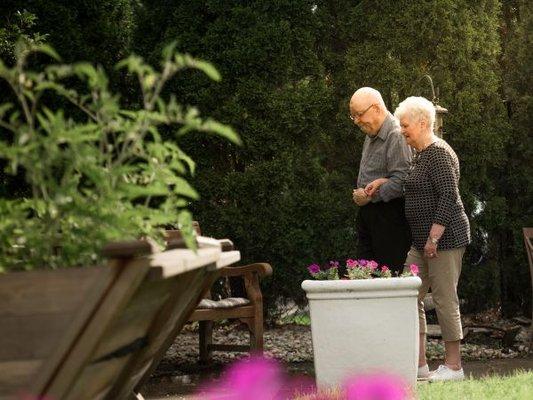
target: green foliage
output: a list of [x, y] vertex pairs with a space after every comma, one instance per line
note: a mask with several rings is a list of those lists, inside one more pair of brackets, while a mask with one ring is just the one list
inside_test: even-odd
[[24, 9], [15, 11], [12, 15], [7, 15], [0, 29], [0, 59], [6, 60], [12, 63], [15, 61], [15, 44], [19, 39], [23, 39], [29, 42], [37, 44], [41, 44], [48, 38], [46, 34], [42, 35], [37, 32], [32, 31], [35, 27], [37, 19], [36, 15]]
[[[460, 156], [462, 168], [462, 192], [476, 239], [466, 259], [462, 297], [476, 298], [482, 283], [489, 292], [500, 264], [491, 251], [495, 244], [487, 242], [487, 234], [505, 218], [506, 203], [502, 204], [495, 178], [506, 163], [503, 153], [508, 143], [505, 109], [501, 100], [501, 76], [499, 67], [500, 41], [498, 34], [500, 3], [493, 0], [477, 2], [442, 0], [423, 3], [406, 1], [373, 3], [346, 1], [279, 1], [275, 3], [258, 0], [247, 4], [192, 1], [169, 8], [146, 1], [139, 18], [139, 26], [145, 26], [149, 19], [163, 22], [152, 28], [153, 41], [143, 28], [139, 32], [138, 51], [147, 55], [155, 48], [160, 37], [177, 38], [179, 46], [192, 49], [193, 54], [215, 61], [226, 78], [216, 97], [200, 78], [183, 80], [178, 90], [225, 121], [238, 127], [246, 147], [241, 149], [229, 148], [222, 143], [208, 144], [193, 139], [184, 145], [199, 160], [214, 161], [215, 168], [201, 165], [195, 183], [206, 200], [195, 205], [195, 213], [208, 234], [233, 238], [246, 260], [267, 260], [275, 266], [274, 278], [265, 285], [270, 298], [303, 296], [298, 284], [305, 276], [305, 266], [312, 263], [354, 257], [356, 207], [351, 203], [350, 194], [356, 178], [363, 138], [346, 117], [349, 98], [356, 88], [367, 85], [380, 89], [391, 110], [408, 95], [432, 96], [420, 78], [429, 73], [440, 90], [439, 100], [450, 112], [445, 121], [445, 136]], [[471, 310], [483, 305], [474, 301], [469, 304]]]
[[531, 278], [528, 271], [528, 262], [524, 247], [522, 227], [533, 227], [533, 152], [532, 139], [533, 113], [533, 55], [531, 48], [533, 41], [533, 3], [520, 0], [503, 3], [502, 39], [504, 46], [502, 57], [503, 86], [509, 121], [508, 140], [503, 157], [505, 162], [499, 174], [494, 174], [492, 178], [498, 190], [501, 217], [490, 232], [495, 256], [500, 264], [502, 300], [503, 311], [509, 315], [522, 311], [527, 315], [531, 315]]
[[[230, 127], [209, 119], [203, 120], [196, 108], [181, 106], [174, 95], [165, 100], [161, 95], [164, 86], [177, 72], [187, 68], [200, 69], [210, 76], [219, 79], [217, 71], [206, 62], [176, 53], [173, 44], [164, 49], [161, 71], [157, 71], [137, 56], [130, 56], [118, 64], [116, 68], [124, 68], [137, 77], [142, 91], [142, 108], [124, 108], [119, 97], [110, 90], [108, 77], [102, 68], [85, 62], [73, 64], [52, 64], [37, 72], [26, 68], [27, 59], [34, 52], [44, 53], [58, 61], [59, 57], [50, 46], [20, 41], [15, 46], [16, 65], [10, 68], [0, 62], [0, 77], [8, 83], [17, 102], [0, 105], [0, 126], [7, 132], [0, 142], [0, 158], [6, 162], [6, 172], [13, 174], [22, 172], [31, 189], [32, 197], [0, 200], [2, 217], [0, 269], [27, 269], [44, 266], [53, 268], [74, 265], [93, 264], [98, 261], [98, 251], [105, 242], [115, 239], [137, 238], [141, 236], [161, 237], [161, 227], [170, 224], [178, 224], [188, 229], [188, 244], [192, 247], [191, 215], [188, 209], [190, 201], [198, 198], [197, 192], [183, 176], [194, 172], [195, 162], [177, 145], [176, 140], [191, 131], [211, 132], [237, 143], [241, 140]], [[47, 101], [58, 96], [71, 102], [81, 112], [68, 114], [61, 108], [50, 107]], [[163, 128], [172, 130], [172, 140], [164, 139], [159, 131]], [[86, 88], [82, 91], [72, 88], [69, 82], [80, 81]]]
[[[89, 2], [84, 0], [74, 0], [66, 2], [62, 0], [34, 0], [30, 1], [12, 0], [4, 0], [0, 6], [1, 21], [9, 26], [15, 24], [19, 13], [33, 15], [30, 25], [26, 21], [23, 25], [23, 33], [32, 36], [39, 32], [46, 34], [46, 41], [52, 44], [64, 58], [67, 63], [85, 60], [99, 63], [109, 72], [116, 63], [130, 53], [130, 48], [132, 33], [135, 27], [135, 21], [134, 14], [137, 0], [93, 0]], [[14, 35], [9, 38], [12, 43], [16, 41], [11, 40]]]
[[231, 237], [241, 251], [244, 263], [263, 261], [271, 263], [275, 270], [274, 277], [265, 282], [266, 300], [270, 304], [280, 296], [284, 298], [300, 298], [300, 283], [309, 277], [306, 266], [314, 262], [321, 262], [350, 257], [355, 246], [353, 225], [345, 223], [347, 219], [352, 219], [349, 192], [341, 192], [334, 174], [324, 176], [322, 167], [315, 161], [293, 154], [280, 154], [277, 159], [248, 167], [245, 173], [234, 172], [222, 177], [205, 170], [198, 173], [195, 182], [204, 199], [210, 202], [198, 202], [194, 209], [207, 233], [216, 237]]
[[[183, 76], [171, 89], [198, 105], [200, 109], [211, 110], [218, 119], [231, 124], [239, 130], [244, 144], [242, 148], [231, 148], [221, 141], [208, 143], [190, 136], [183, 147], [200, 162], [194, 183], [204, 199], [192, 206], [205, 233], [217, 237], [230, 237], [241, 251], [244, 263], [264, 260], [271, 263], [275, 270], [274, 276], [265, 283], [266, 299], [270, 306], [278, 297], [303, 299], [299, 283], [307, 277], [306, 265], [352, 255], [355, 248], [353, 221], [356, 212], [351, 202], [351, 189], [339, 172], [329, 166], [336, 162], [321, 151], [321, 146], [333, 132], [330, 124], [335, 107], [334, 93], [324, 77], [324, 70], [315, 53], [317, 20], [312, 11], [312, 1], [283, 1], [276, 2], [256, 1], [247, 3], [235, 2], [192, 1], [169, 5], [146, 1], [138, 19], [139, 29], [136, 52], [148, 55], [157, 48], [160, 38], [177, 39], [179, 49], [190, 49], [193, 55], [208, 59], [215, 63], [225, 78], [216, 94], [200, 77]], [[147, 21], [162, 21], [158, 26], [149, 25]]]

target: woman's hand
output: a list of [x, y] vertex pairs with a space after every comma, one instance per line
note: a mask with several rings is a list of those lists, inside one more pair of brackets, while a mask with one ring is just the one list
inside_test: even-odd
[[433, 258], [438, 256], [437, 252], [438, 242], [444, 233], [445, 227], [442, 225], [434, 223], [431, 227], [428, 238], [424, 247], [424, 255], [429, 258]]
[[379, 178], [366, 185], [366, 186], [364, 190], [367, 196], [372, 197], [379, 189], [379, 187], [388, 181], [388, 178]]
[[429, 237], [424, 247], [424, 253], [425, 257], [429, 258], [433, 258], [438, 257], [437, 250], [438, 245], [437, 243], [433, 243]]

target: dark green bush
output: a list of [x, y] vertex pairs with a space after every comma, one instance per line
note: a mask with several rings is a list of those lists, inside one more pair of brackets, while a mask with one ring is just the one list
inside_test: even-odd
[[[245, 261], [265, 260], [273, 263], [276, 272], [265, 288], [271, 304], [278, 295], [303, 298], [299, 285], [308, 262], [354, 255], [356, 210], [349, 199], [356, 177], [363, 136], [347, 118], [347, 102], [355, 89], [366, 84], [380, 90], [391, 110], [408, 95], [433, 96], [422, 76], [430, 73], [438, 90], [439, 103], [450, 110], [445, 119], [445, 137], [460, 156], [462, 172], [461, 191], [472, 225], [475, 240], [466, 255], [460, 291], [469, 312], [502, 304], [505, 313], [530, 312], [531, 293], [529, 273], [521, 236], [521, 226], [532, 226], [531, 117], [532, 113], [531, 2], [486, 0], [437, 0], [426, 2], [399, 1], [377, 2], [344, 0], [330, 1], [285, 0], [160, 2], [151, 0], [114, 2], [104, 1], [7, 1], [3, 3], [3, 15], [26, 9], [38, 17], [33, 27], [22, 27], [26, 35], [47, 34], [49, 40], [69, 61], [81, 59], [96, 60], [108, 69], [131, 48], [153, 63], [157, 62], [164, 42], [178, 40], [178, 49], [214, 62], [225, 80], [214, 89], [207, 77], [186, 71], [167, 85], [164, 94], [174, 93], [183, 104], [196, 104], [200, 110], [237, 129], [246, 145], [238, 149], [221, 140], [190, 137], [180, 144], [198, 163], [198, 173], [193, 182], [203, 199], [192, 206], [206, 234], [230, 237], [238, 244]], [[117, 85], [125, 102], [138, 103], [141, 97], [129, 79], [118, 75]], [[172, 139], [172, 130], [160, 129], [164, 138]], [[488, 301], [478, 301], [480, 292]]]

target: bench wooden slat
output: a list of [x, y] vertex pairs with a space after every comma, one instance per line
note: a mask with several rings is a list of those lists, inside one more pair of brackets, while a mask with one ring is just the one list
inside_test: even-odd
[[29, 359], [27, 360], [5, 361], [0, 361], [0, 399], [5, 397], [12, 399], [13, 394], [23, 391], [28, 387], [30, 377], [35, 375], [43, 363], [43, 359]]
[[239, 306], [234, 308], [222, 309], [196, 309], [189, 319], [191, 321], [211, 320], [215, 320], [235, 318], [243, 318], [255, 316], [254, 315], [255, 308], [254, 305], [248, 305], [246, 306]]
[[248, 345], [225, 344], [210, 344], [208, 346], [211, 351], [219, 351], [240, 352], [249, 352], [250, 350], [250, 346]]
[[149, 274], [149, 279], [155, 280], [167, 278], [181, 274], [207, 264], [212, 265], [211, 269], [216, 270], [216, 261], [220, 258], [221, 252], [220, 247], [208, 247], [210, 248], [198, 249], [197, 253], [184, 249], [178, 249], [166, 251], [162, 253], [154, 254], [151, 258], [151, 267]]

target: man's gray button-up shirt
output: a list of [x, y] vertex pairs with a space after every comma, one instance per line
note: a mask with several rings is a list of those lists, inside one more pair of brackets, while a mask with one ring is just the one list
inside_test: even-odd
[[408, 172], [411, 160], [412, 153], [400, 131], [400, 127], [398, 121], [389, 113], [385, 119], [380, 129], [376, 135], [372, 137], [367, 135], [364, 142], [358, 177], [357, 184], [357, 188], [363, 188], [369, 183], [379, 178], [389, 178], [388, 182], [382, 185], [379, 190], [372, 198], [372, 202], [382, 201], [386, 202], [396, 198], [403, 197], [403, 182]]

